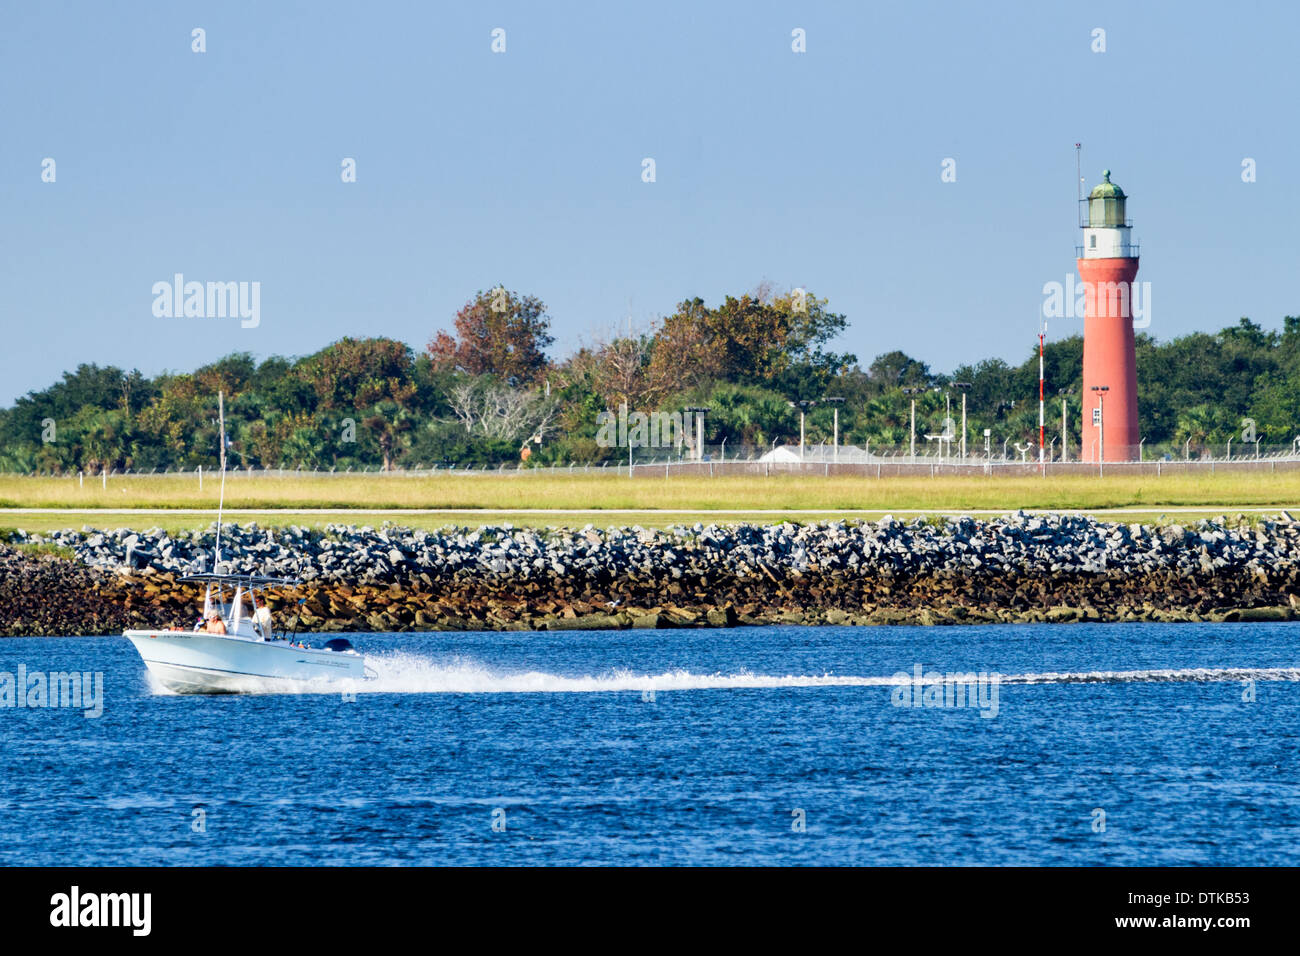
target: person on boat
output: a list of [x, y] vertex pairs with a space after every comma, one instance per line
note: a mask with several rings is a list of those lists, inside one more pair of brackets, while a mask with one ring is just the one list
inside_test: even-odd
[[225, 635], [227, 632], [225, 624], [219, 614], [211, 613], [208, 619], [206, 629], [207, 633], [221, 635]]
[[270, 640], [273, 632], [272, 621], [272, 616], [268, 607], [262, 605], [257, 607], [253, 615], [255, 624], [259, 632], [262, 636], [264, 640]]

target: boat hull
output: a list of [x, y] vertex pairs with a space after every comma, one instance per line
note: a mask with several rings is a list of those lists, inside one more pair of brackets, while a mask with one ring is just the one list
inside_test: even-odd
[[365, 679], [364, 658], [357, 652], [295, 647], [287, 642], [253, 641], [198, 632], [166, 631], [128, 631], [124, 634], [136, 648], [150, 673], [163, 687], [175, 693], [265, 693], [310, 691], [318, 688], [325, 693], [339, 689], [328, 685]]

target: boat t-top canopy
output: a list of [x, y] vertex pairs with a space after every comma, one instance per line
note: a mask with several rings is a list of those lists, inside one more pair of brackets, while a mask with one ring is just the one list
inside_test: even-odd
[[186, 575], [179, 579], [181, 583], [212, 583], [242, 586], [247, 589], [280, 586], [293, 587], [303, 583], [298, 580], [265, 577], [249, 574], [225, 574], [208, 572]]

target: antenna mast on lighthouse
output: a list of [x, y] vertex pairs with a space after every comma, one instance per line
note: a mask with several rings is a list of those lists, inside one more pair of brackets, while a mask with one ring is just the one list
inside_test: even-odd
[[1075, 146], [1076, 152], [1076, 209], [1079, 213], [1080, 225], [1083, 226], [1082, 207], [1083, 198], [1082, 191], [1084, 181], [1081, 172], [1081, 143], [1076, 142]]

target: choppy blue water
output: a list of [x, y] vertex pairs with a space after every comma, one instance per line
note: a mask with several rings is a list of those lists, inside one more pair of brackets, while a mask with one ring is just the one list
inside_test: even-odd
[[[413, 864], [1295, 864], [1300, 846], [1300, 624], [1170, 625], [1149, 624], [928, 628], [774, 628], [688, 631], [360, 635], [354, 641], [376, 664], [382, 678], [351, 701], [336, 693], [184, 698], [154, 691], [133, 648], [121, 638], [0, 640], [0, 672], [102, 671], [103, 715], [92, 719], [73, 709], [0, 708], [0, 865]], [[897, 671], [1000, 673], [996, 717], [982, 717], [980, 708], [895, 707]]]

